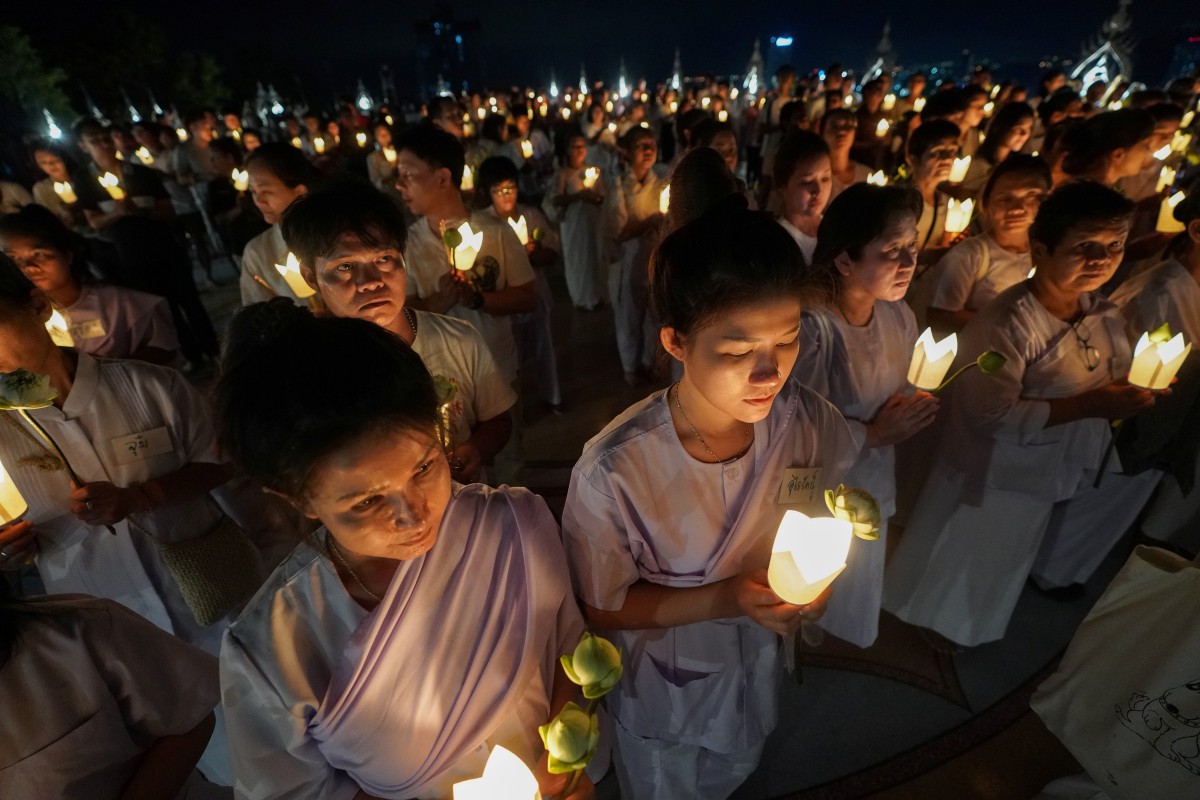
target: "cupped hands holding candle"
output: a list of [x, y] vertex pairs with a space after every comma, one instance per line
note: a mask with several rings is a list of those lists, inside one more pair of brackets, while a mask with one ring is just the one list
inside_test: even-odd
[[1130, 384], [1154, 391], [1161, 391], [1169, 388], [1183, 362], [1189, 356], [1192, 346], [1191, 342], [1186, 344], [1182, 333], [1177, 333], [1172, 337], [1169, 325], [1165, 324], [1152, 332], [1143, 333], [1134, 349], [1133, 360], [1128, 379]]

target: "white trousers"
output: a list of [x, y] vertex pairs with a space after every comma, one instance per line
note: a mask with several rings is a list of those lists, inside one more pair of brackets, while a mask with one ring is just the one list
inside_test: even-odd
[[830, 634], [862, 648], [870, 647], [877, 637], [883, 590], [888, 521], [884, 519], [880, 524], [879, 539], [871, 541], [853, 538], [846, 568], [834, 583], [826, 611], [817, 624]]
[[618, 721], [613, 724], [616, 769], [622, 800], [722, 800], [730, 796], [756, 768], [762, 756], [763, 743], [748, 750], [731, 753], [718, 753], [699, 746], [639, 737], [626, 731]]
[[624, 372], [634, 372], [640, 368], [649, 369], [652, 365], [658, 342], [658, 327], [653, 323], [648, 307], [648, 277], [646, 265], [640, 263], [630, 264], [631, 259], [624, 258], [612, 267], [619, 272], [619, 281], [614, 299], [614, 323], [619, 354]]

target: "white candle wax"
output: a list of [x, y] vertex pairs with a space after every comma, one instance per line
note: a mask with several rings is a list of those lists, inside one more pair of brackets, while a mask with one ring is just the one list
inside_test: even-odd
[[908, 374], [908, 382], [917, 388], [929, 391], [941, 385], [957, 354], [957, 337], [954, 332], [939, 342], [935, 342], [931, 328], [925, 328], [916, 343]]
[[844, 569], [853, 534], [853, 527], [849, 522], [828, 518], [811, 518], [797, 511], [789, 510], [784, 515], [776, 534], [768, 569], [768, 582], [774, 592], [786, 602], [796, 605], [806, 605], [813, 602], [834, 580]]

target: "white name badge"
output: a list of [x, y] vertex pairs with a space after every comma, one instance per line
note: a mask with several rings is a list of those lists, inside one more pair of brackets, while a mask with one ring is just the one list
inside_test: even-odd
[[93, 319], [70, 325], [69, 331], [72, 337], [76, 341], [103, 337], [106, 333], [102, 320], [98, 319]]
[[144, 460], [155, 456], [172, 452], [173, 448], [168, 430], [165, 426], [144, 432], [132, 434], [110, 440], [115, 454], [115, 460], [117, 464], [129, 464]]
[[785, 469], [778, 497], [778, 504], [785, 505], [804, 504], [816, 502], [821, 484], [822, 468], [817, 467]]

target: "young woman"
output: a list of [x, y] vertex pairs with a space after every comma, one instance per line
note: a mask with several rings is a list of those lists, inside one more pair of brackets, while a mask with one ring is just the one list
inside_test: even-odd
[[130, 358], [172, 366], [181, 366], [178, 340], [167, 302], [161, 297], [94, 281], [89, 273], [83, 240], [68, 230], [58, 218], [41, 206], [30, 206], [15, 214], [0, 218], [0, 249], [20, 267], [27, 277], [61, 313], [74, 346], [88, 354], [112, 358]]
[[947, 119], [937, 119], [922, 124], [910, 136], [907, 143], [907, 164], [911, 172], [911, 186], [920, 193], [923, 202], [918, 224], [918, 242], [923, 262], [933, 261], [945, 251], [945, 224], [948, 208], [949, 196], [939, 190], [939, 185], [948, 179], [953, 163], [959, 152], [959, 126]]
[[239, 282], [242, 304], [247, 305], [279, 296], [291, 298], [298, 306], [307, 302], [296, 297], [275, 265], [286, 264], [288, 250], [279, 226], [284, 211], [298, 198], [306, 194], [317, 176], [301, 151], [285, 143], [267, 143], [249, 156], [246, 161], [251, 195], [264, 220], [271, 227], [246, 244], [242, 257], [242, 268]]
[[1121, 178], [1133, 177], [1147, 165], [1153, 157], [1151, 146], [1155, 120], [1146, 110], [1129, 108], [1103, 113], [1086, 120], [1068, 132], [1061, 143], [1066, 152], [1062, 165], [1063, 171], [1072, 178], [1092, 180], [1113, 188]]
[[883, 583], [888, 519], [895, 511], [894, 446], [934, 422], [939, 400], [923, 390], [906, 395], [908, 369], [917, 335], [915, 318], [903, 299], [916, 267], [916, 221], [921, 201], [915, 191], [899, 187], [874, 187], [862, 184], [848, 188], [832, 203], [821, 222], [813, 268], [829, 288], [829, 302], [804, 312], [799, 356], [793, 375], [841, 410], [863, 450], [844, 480], [871, 493], [880, 505], [881, 520], [879, 541], [855, 540], [820, 627], [860, 647], [870, 647], [877, 635]]
[[833, 181], [829, 147], [824, 139], [808, 131], [793, 131], [783, 138], [776, 153], [772, 172], [777, 182], [781, 208], [779, 222], [795, 240], [800, 249], [806, 264], [812, 264], [817, 242], [817, 230], [830, 199]]
[[207, 148], [212, 169], [216, 177], [207, 182], [204, 197], [208, 217], [220, 237], [226, 252], [233, 256], [236, 264], [240, 260], [249, 242], [269, 228], [260, 212], [246, 192], [238, 190], [232, 178], [234, 171], [243, 167], [242, 149], [232, 137], [216, 138]]
[[1033, 109], [1025, 103], [1009, 103], [999, 108], [987, 129], [987, 136], [974, 155], [962, 185], [963, 192], [972, 197], [977, 195], [986, 183], [991, 172], [1011, 154], [1020, 153], [1032, 133], [1034, 117]]
[[553, 298], [545, 270], [560, 261], [561, 242], [540, 208], [519, 203], [519, 171], [515, 163], [507, 157], [497, 156], [482, 162], [477, 177], [480, 198], [486, 198], [486, 209], [492, 216], [512, 224], [524, 219], [527, 239], [524, 245], [537, 280], [538, 304], [536, 310], [513, 316], [513, 331], [521, 361], [532, 365], [543, 400], [556, 413], [561, 413], [562, 397], [551, 323]]
[[640, 127], [631, 130], [622, 142], [625, 159], [624, 169], [618, 177], [607, 228], [614, 233], [619, 255], [613, 289], [614, 317], [617, 344], [627, 384], [636, 385], [650, 373], [658, 350], [658, 342], [648, 303], [648, 267], [650, 255], [658, 240], [658, 232], [662, 222], [660, 199], [666, 183], [665, 169], [657, 165], [657, 148], [652, 130]]
[[375, 187], [386, 194], [395, 198], [399, 203], [400, 199], [395, 187], [397, 174], [395, 145], [391, 128], [386, 122], [380, 121], [373, 126], [373, 133], [376, 147], [367, 157], [368, 178]]
[[35, 183], [32, 189], [32, 195], [34, 202], [50, 210], [69, 227], [75, 230], [83, 230], [88, 227], [77, 199], [69, 203], [64, 200], [55, 189], [55, 184], [71, 183], [71, 191], [74, 192], [74, 184], [87, 178], [80, 175], [79, 168], [62, 147], [58, 143], [42, 140], [33, 147], [33, 155], [39, 169], [44, 173], [45, 177]]
[[586, 166], [588, 151], [587, 140], [582, 133], [576, 132], [568, 136], [564, 161], [545, 197], [543, 207], [548, 217], [560, 226], [563, 248], [564, 269], [569, 295], [576, 308], [591, 311], [601, 305], [605, 292], [604, 278], [606, 262], [603, 205], [606, 192], [604, 175], [599, 175], [589, 187], [585, 179], [585, 171], [599, 168]]
[[851, 159], [850, 152], [854, 143], [858, 122], [853, 112], [845, 109], [837, 109], [826, 113], [821, 122], [821, 133], [829, 147], [833, 176], [833, 187], [831, 191], [831, 199], [851, 185], [865, 182], [870, 173], [869, 167]]
[[940, 336], [961, 329], [974, 315], [1003, 290], [1026, 279], [1032, 267], [1030, 252], [1029, 231], [1041, 202], [1050, 190], [1050, 173], [1043, 161], [1030, 156], [1012, 154], [991, 172], [980, 196], [981, 217], [986, 221], [987, 232], [964, 240], [952, 247], [924, 278], [930, 285], [927, 320]]
[[1099, 488], [1093, 487], [1110, 434], [1109, 421], [1136, 415], [1153, 405], [1154, 394], [1125, 382], [1132, 357], [1119, 310], [1095, 292], [1111, 277], [1122, 257], [1133, 205], [1111, 189], [1092, 182], [1074, 182], [1057, 189], [1042, 203], [1030, 232], [1035, 275], [1001, 293], [968, 323], [959, 336], [957, 367], [972, 361], [984, 350], [995, 350], [1007, 359], [1001, 370], [989, 375], [971, 369], [950, 390], [949, 412], [934, 467], [888, 570], [884, 607], [907, 622], [933, 630], [935, 647], [951, 647], [937, 636], [969, 647], [1002, 638], [1027, 576], [1047, 590], [1084, 582], [1135, 519], [1157, 480], [1157, 475], [1121, 476], [1118, 457], [1113, 459]]
[[[421, 359], [395, 335], [361, 319], [316, 318], [282, 299], [248, 308], [235, 317], [218, 396], [225, 445], [244, 468], [324, 526], [296, 547], [228, 631], [221, 658], [222, 690], [238, 784], [255, 797], [446, 798], [455, 782], [480, 776], [491, 747], [503, 744], [537, 772], [542, 794], [561, 793], [568, 776], [550, 776], [537, 729], [577, 694], [559, 666], [558, 656], [573, 649], [583, 630], [555, 523], [543, 501], [525, 490], [454, 484], [437, 439], [438, 397]], [[339, 381], [311, 380], [314, 367], [356, 376], [351, 392]], [[591, 796], [587, 780], [573, 798]]]
[[[768, 586], [766, 569], [775, 532], [788, 503], [813, 511], [823, 488], [837, 485], [858, 452], [846, 423], [834, 408], [790, 376], [797, 349], [805, 266], [793, 241], [768, 214], [745, 211], [746, 198], [731, 194], [704, 215], [668, 235], [652, 259], [651, 293], [663, 347], [684, 366], [682, 380], [627, 409], [587, 444], [573, 471], [562, 526], [574, 582], [589, 622], [611, 633], [625, 660], [624, 679], [606, 700], [615, 722], [616, 763], [622, 798], [726, 797], [751, 774], [776, 721], [781, 639], [818, 614], [825, 598], [803, 608], [783, 602]], [[788, 495], [789, 478], [808, 479], [816, 491]]]

